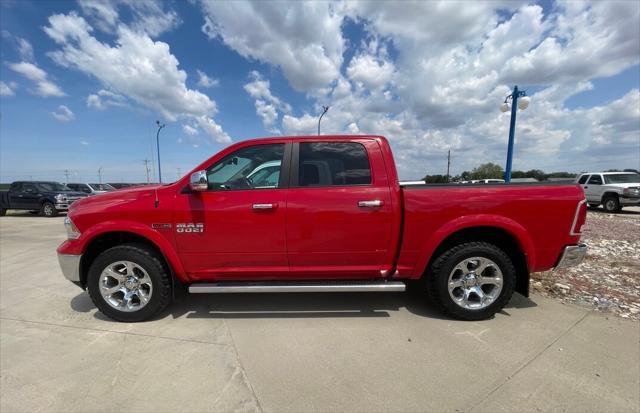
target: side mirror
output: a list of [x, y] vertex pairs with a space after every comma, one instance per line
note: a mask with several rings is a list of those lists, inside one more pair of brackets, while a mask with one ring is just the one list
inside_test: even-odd
[[201, 170], [191, 174], [190, 179], [190, 189], [193, 191], [205, 191], [208, 189], [208, 185], [207, 174], [205, 170]]

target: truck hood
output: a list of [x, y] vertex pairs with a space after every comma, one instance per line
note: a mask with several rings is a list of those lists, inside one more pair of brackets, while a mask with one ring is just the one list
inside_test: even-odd
[[72, 190], [68, 191], [41, 191], [40, 193], [45, 194], [43, 195], [55, 196], [59, 194], [66, 195], [67, 197], [71, 197], [75, 198], [82, 197], [82, 198], [87, 197], [86, 193], [75, 191], [70, 191]]
[[619, 188], [625, 189], [623, 188], [629, 188], [640, 187], [640, 182], [636, 183], [621, 183], [607, 184], [604, 186]]
[[110, 208], [140, 200], [148, 200], [151, 208], [155, 199], [155, 192], [167, 187], [160, 185], [149, 185], [146, 186], [122, 189], [99, 194], [99, 196], [89, 196], [75, 202], [70, 207], [69, 214], [92, 210]]

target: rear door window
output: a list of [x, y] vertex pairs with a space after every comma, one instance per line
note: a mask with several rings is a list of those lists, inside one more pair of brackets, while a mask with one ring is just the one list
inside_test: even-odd
[[588, 178], [589, 178], [589, 175], [582, 175], [578, 181], [579, 184], [584, 184], [586, 183]]
[[372, 184], [371, 171], [368, 156], [365, 148], [362, 144], [354, 142], [302, 142], [299, 146], [298, 185], [302, 187], [313, 186], [330, 186], [361, 185]]

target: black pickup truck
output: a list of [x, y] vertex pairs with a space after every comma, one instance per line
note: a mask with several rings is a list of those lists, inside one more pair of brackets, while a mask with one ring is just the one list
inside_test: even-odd
[[65, 185], [57, 182], [35, 181], [18, 181], [12, 183], [8, 191], [0, 191], [0, 216], [4, 216], [9, 209], [16, 210], [28, 210], [40, 213], [45, 216], [50, 217], [56, 216], [61, 211], [66, 211], [71, 203], [88, 195], [81, 192], [73, 191]]

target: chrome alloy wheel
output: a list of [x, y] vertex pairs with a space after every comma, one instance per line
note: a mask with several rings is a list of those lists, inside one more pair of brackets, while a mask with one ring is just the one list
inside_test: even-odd
[[489, 259], [484, 257], [474, 257], [465, 259], [456, 265], [450, 274], [448, 281], [448, 287], [449, 295], [456, 304], [465, 309], [478, 310], [484, 309], [493, 303], [501, 293], [503, 285], [503, 275], [500, 269], [496, 263]]
[[152, 281], [147, 272], [139, 265], [130, 261], [117, 261], [106, 267], [101, 273], [99, 282], [100, 292], [106, 302], [112, 307], [120, 311], [127, 312], [132, 312], [137, 311], [146, 306], [150, 299], [153, 291]]

